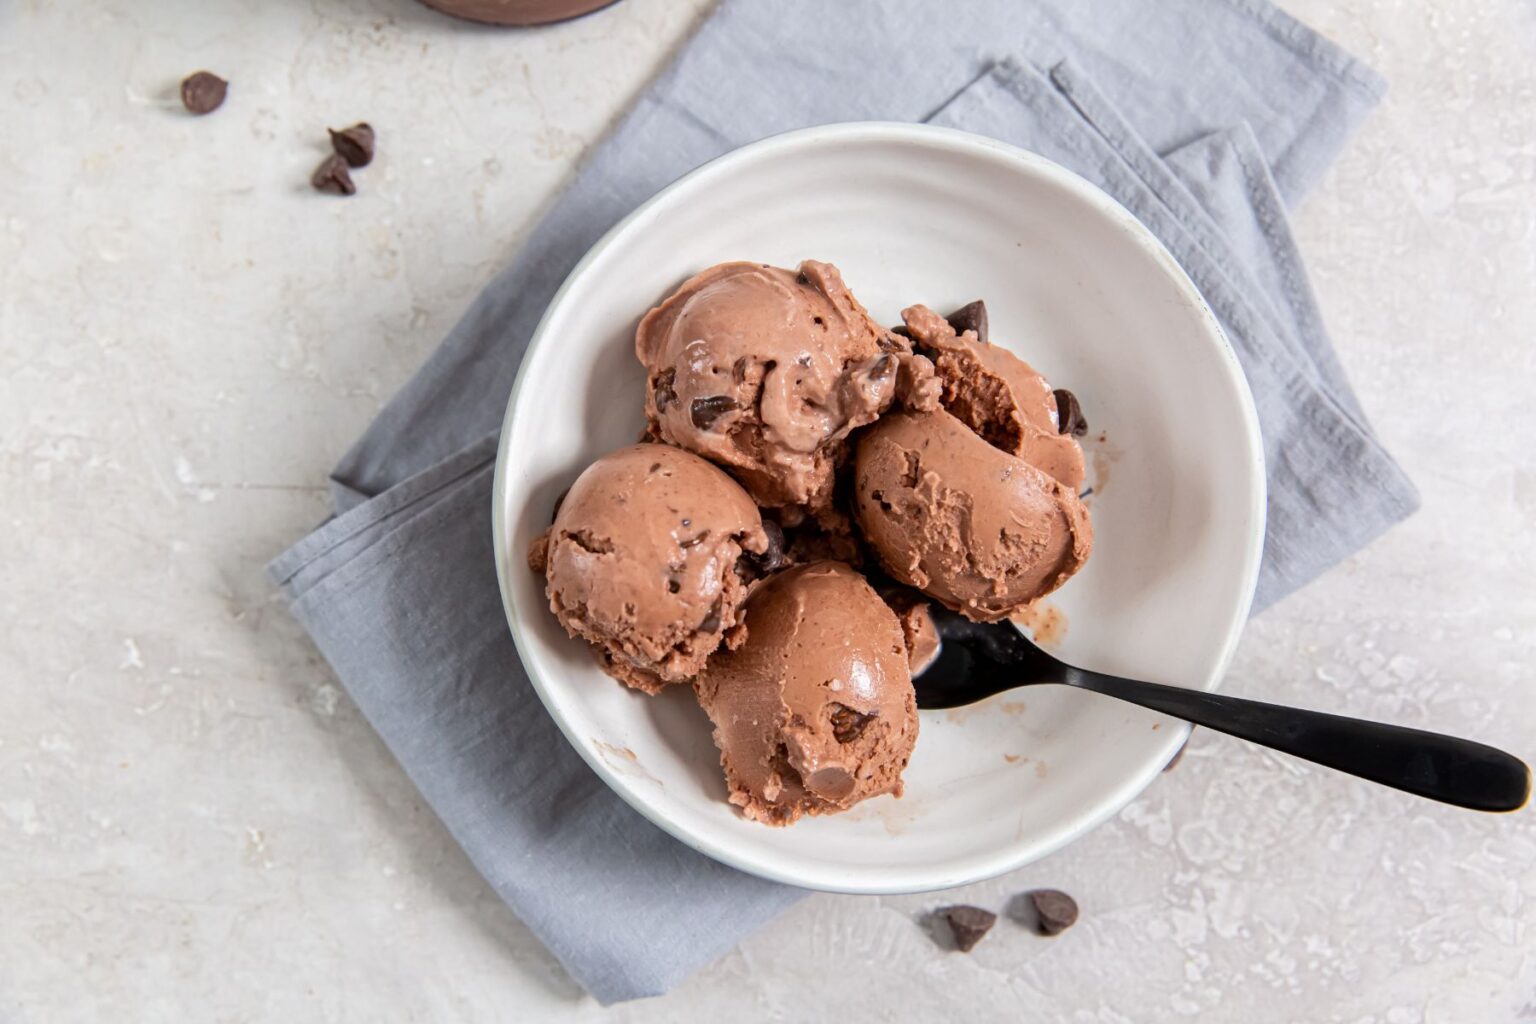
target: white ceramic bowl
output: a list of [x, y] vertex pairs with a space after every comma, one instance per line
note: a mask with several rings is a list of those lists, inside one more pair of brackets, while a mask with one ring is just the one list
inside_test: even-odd
[[988, 303], [993, 337], [1079, 396], [1091, 428], [1089, 454], [1095, 546], [1086, 568], [1049, 600], [1067, 626], [1052, 648], [1064, 659], [1094, 669], [1180, 686], [1214, 688], [1236, 645], [1254, 589], [1263, 535], [1264, 477], [1256, 417], [1235, 356], [1199, 294], [1167, 252], [1131, 214], [1092, 185], [1041, 157], [988, 139], [931, 127], [873, 123], [820, 127], [773, 137], [726, 155], [670, 185], [604, 236], [572, 272], [537, 328], [511, 396], [501, 438], [493, 511], [498, 570], [508, 618], [528, 674], [569, 741], [624, 800], [684, 843], [747, 872], [815, 889], [868, 893], [925, 891], [967, 883], [1011, 870], [1060, 847], [1112, 815], [1154, 779], [1186, 734], [1182, 723], [1106, 698], [1061, 687], [1036, 687], [951, 712], [924, 712], [903, 798], [878, 797], [846, 813], [776, 829], [744, 820], [728, 804], [708, 721], [685, 686], [648, 699], [600, 674], [584, 643], [569, 638], [548, 610], [542, 584], [523, 563], [526, 545], [549, 521], [555, 497], [597, 456], [633, 441], [642, 425], [643, 372], [633, 353], [634, 326], [643, 313], [699, 268], [730, 259], [792, 266], [806, 257], [833, 262], [875, 317], [890, 324], [913, 301], [945, 310], [979, 297]]

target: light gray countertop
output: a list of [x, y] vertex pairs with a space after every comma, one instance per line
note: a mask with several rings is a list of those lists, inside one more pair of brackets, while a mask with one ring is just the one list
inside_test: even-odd
[[[604, 1011], [581, 993], [468, 865], [273, 595], [262, 565], [326, 514], [325, 472], [512, 251], [572, 167], [706, 9], [709, 0], [630, 0], [598, 16], [538, 32], [464, 30], [403, 0], [22, 3], [0, 6], [0, 772], [0, 1020], [925, 1020], [1158, 1021], [1184, 1019], [1401, 1024], [1536, 1020], [1536, 816], [1480, 817], [1384, 791], [1202, 732], [1179, 767], [1090, 837], [1014, 875], [940, 897], [811, 897], [669, 996]], [[1229, 692], [1473, 735], [1536, 759], [1536, 9], [1523, 1], [1289, 0], [1287, 7], [1375, 65], [1392, 91], [1295, 222], [1338, 347], [1378, 431], [1424, 492], [1420, 515], [1251, 625], [1226, 685]], [[969, 956], [937, 950], [916, 921], [931, 907], [959, 900], [999, 907], [1014, 893], [1044, 884], [1073, 892], [1084, 909], [1078, 927], [1051, 941], [1004, 922]], [[313, 195], [306, 182], [332, 127], [365, 118], [380, 130], [380, 157], [348, 201]], [[203, 66], [233, 81], [227, 106], [201, 121], [179, 112], [176, 81]]]

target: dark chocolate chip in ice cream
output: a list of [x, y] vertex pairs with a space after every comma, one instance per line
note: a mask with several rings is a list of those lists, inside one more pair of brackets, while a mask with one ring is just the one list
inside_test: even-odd
[[978, 341], [984, 344], [989, 342], [989, 327], [987, 310], [984, 301], [976, 300], [961, 307], [945, 318], [958, 335], [973, 330]]
[[1063, 434], [1070, 434], [1076, 437], [1084, 436], [1088, 431], [1088, 425], [1078, 401], [1073, 393], [1066, 389], [1055, 389], [1054, 394], [1057, 405], [1057, 415], [1058, 433]]
[[739, 408], [739, 403], [731, 397], [722, 395], [713, 395], [694, 399], [691, 406], [690, 413], [694, 426], [702, 430], [709, 430], [719, 418], [729, 412]]
[[767, 549], [760, 555], [748, 556], [759, 573], [767, 574], [778, 570], [786, 564], [785, 549], [785, 539], [783, 531], [777, 522], [764, 518], [762, 525], [768, 539]]

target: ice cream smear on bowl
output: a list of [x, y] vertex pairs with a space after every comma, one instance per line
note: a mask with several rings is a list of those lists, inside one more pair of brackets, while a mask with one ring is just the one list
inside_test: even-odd
[[999, 621], [1066, 583], [1090, 555], [1093, 530], [1083, 501], [1082, 415], [1075, 396], [1052, 386], [1021, 358], [989, 341], [985, 304], [974, 302], [946, 318], [919, 304], [902, 310], [903, 326], [889, 330], [874, 322], [831, 264], [807, 261], [794, 270], [747, 262], [722, 263], [694, 275], [640, 319], [634, 349], [646, 372], [646, 441], [604, 456], [582, 472], [529, 552], [529, 565], [543, 576], [551, 610], [572, 636], [587, 640], [607, 674], [645, 695], [687, 681], [714, 725], [729, 801], [748, 819], [772, 825], [843, 811], [872, 796], [898, 796], [919, 728], [912, 680], [938, 653], [940, 640], [927, 609], [932, 600], [979, 621]]

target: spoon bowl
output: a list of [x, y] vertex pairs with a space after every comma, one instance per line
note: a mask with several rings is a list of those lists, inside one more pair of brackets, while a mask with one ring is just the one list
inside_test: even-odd
[[977, 623], [941, 607], [930, 608], [941, 642], [938, 656], [913, 681], [921, 709], [946, 709], [968, 705], [1016, 688], [1047, 683], [1069, 685], [1114, 697], [1386, 786], [1453, 805], [1481, 811], [1506, 812], [1520, 809], [1530, 800], [1530, 768], [1512, 755], [1481, 743], [1430, 732], [1255, 701], [1203, 691], [1143, 682], [1073, 667], [1047, 654], [1010, 623]]

